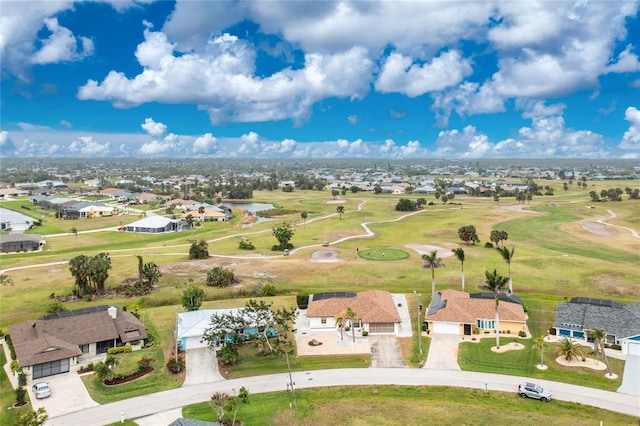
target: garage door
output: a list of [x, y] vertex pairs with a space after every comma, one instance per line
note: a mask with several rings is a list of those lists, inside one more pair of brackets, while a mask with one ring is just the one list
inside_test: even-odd
[[62, 360], [56, 361], [40, 364], [33, 366], [33, 379], [37, 379], [57, 374], [69, 372], [69, 359]]
[[395, 332], [394, 323], [370, 323], [369, 326], [369, 333], [393, 333]]
[[190, 336], [192, 337], [187, 337], [186, 342], [186, 349], [196, 349], [200, 348], [207, 347], [207, 343], [205, 342], [201, 342], [202, 336]]
[[628, 345], [629, 355], [636, 355], [640, 356], [640, 342], [637, 342], [629, 341]]
[[433, 322], [433, 333], [449, 334], [453, 334], [458, 335], [460, 334], [460, 328], [458, 323], [437, 322]]

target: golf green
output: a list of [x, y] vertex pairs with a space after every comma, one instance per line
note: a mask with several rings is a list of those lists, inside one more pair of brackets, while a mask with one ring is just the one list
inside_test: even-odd
[[405, 259], [409, 257], [408, 253], [402, 250], [390, 248], [386, 248], [382, 248], [364, 249], [358, 249], [358, 256], [363, 259], [381, 261], [389, 261], [400, 260]]

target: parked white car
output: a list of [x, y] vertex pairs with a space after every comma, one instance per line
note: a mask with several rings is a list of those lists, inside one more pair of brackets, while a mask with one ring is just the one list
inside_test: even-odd
[[536, 384], [528, 382], [523, 382], [518, 387], [518, 394], [523, 398], [530, 398], [539, 399], [540, 401], [547, 402], [551, 400], [551, 393], [547, 390]]
[[33, 384], [32, 388], [36, 399], [39, 399], [49, 397], [51, 394], [51, 390], [48, 382], [38, 382], [34, 384]]

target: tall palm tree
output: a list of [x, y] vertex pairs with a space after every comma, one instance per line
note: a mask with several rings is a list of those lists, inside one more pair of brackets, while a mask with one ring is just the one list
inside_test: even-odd
[[596, 354], [601, 353], [605, 361], [607, 367], [607, 371], [609, 376], [612, 374], [609, 362], [605, 350], [605, 342], [607, 333], [604, 328], [593, 328], [595, 329], [586, 330], [587, 334], [588, 335], [594, 338], [594, 349]]
[[464, 266], [465, 257], [465, 253], [463, 248], [454, 248], [456, 249], [452, 249], [452, 251], [461, 264], [461, 275], [462, 291], [464, 292], [465, 287]]
[[204, 216], [205, 210], [206, 210], [204, 206], [199, 206], [198, 211], [198, 212], [200, 216], [200, 221], [203, 222], [204, 220]]
[[423, 253], [422, 258], [424, 262], [422, 266], [423, 269], [430, 269], [431, 271], [432, 278], [431, 282], [432, 286], [432, 294], [436, 293], [435, 292], [435, 269], [445, 267], [445, 266], [442, 262], [442, 258], [437, 256], [437, 250], [432, 250], [429, 255]]
[[564, 337], [557, 345], [556, 350], [556, 354], [564, 357], [567, 361], [571, 361], [573, 358], [577, 358], [582, 355], [582, 350], [571, 338]]
[[306, 228], [306, 220], [308, 216], [308, 213], [306, 211], [302, 211], [304, 212], [301, 212], [301, 217], [303, 220], [303, 228]]
[[504, 292], [506, 287], [508, 283], [508, 278], [501, 275], [500, 276], [495, 269], [491, 272], [485, 270], [485, 284], [480, 288], [488, 290], [494, 293], [495, 305], [495, 324], [496, 344], [496, 348], [500, 349], [499, 338], [499, 294]]
[[340, 220], [344, 212], [344, 206], [338, 206], [336, 209], [336, 210], [339, 215], [340, 218]]
[[537, 346], [540, 351], [540, 362], [539, 366], [544, 368], [544, 362], [543, 357], [545, 341], [544, 339], [544, 335], [541, 335], [534, 339], [534, 343], [536, 347]]
[[497, 249], [501, 254], [507, 265], [508, 269], [509, 294], [513, 294], [512, 280], [510, 268], [510, 265], [514, 255], [515, 248], [512, 246], [511, 250], [503, 246], [502, 247], [498, 247]]
[[347, 307], [335, 317], [336, 323], [340, 325], [341, 335], [341, 340], [343, 340], [343, 330], [345, 325], [347, 321], [352, 331], [353, 341], [355, 344], [355, 332], [354, 321], [358, 315], [352, 308]]

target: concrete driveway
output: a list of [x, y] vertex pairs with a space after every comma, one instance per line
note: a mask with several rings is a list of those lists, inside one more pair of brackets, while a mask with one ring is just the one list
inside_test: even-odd
[[431, 334], [431, 341], [426, 362], [423, 368], [432, 369], [461, 370], [457, 362], [458, 354], [458, 347], [460, 340], [459, 335], [436, 333]]
[[368, 337], [371, 350], [371, 367], [382, 368], [400, 368], [407, 367], [403, 359], [400, 348], [398, 344], [396, 336], [392, 335], [379, 335], [373, 336], [369, 335]]
[[186, 350], [186, 377], [183, 386], [187, 386], [210, 382], [224, 380], [224, 378], [220, 375], [215, 352], [206, 347], [202, 348], [190, 349]]
[[[28, 383], [27, 387], [34, 411], [43, 406], [47, 411], [49, 417], [53, 417], [88, 408], [100, 405], [91, 398], [79, 375], [75, 372], [62, 374], [43, 378]], [[32, 384], [41, 381], [49, 382], [52, 393], [50, 397], [36, 400], [32, 390]]]

